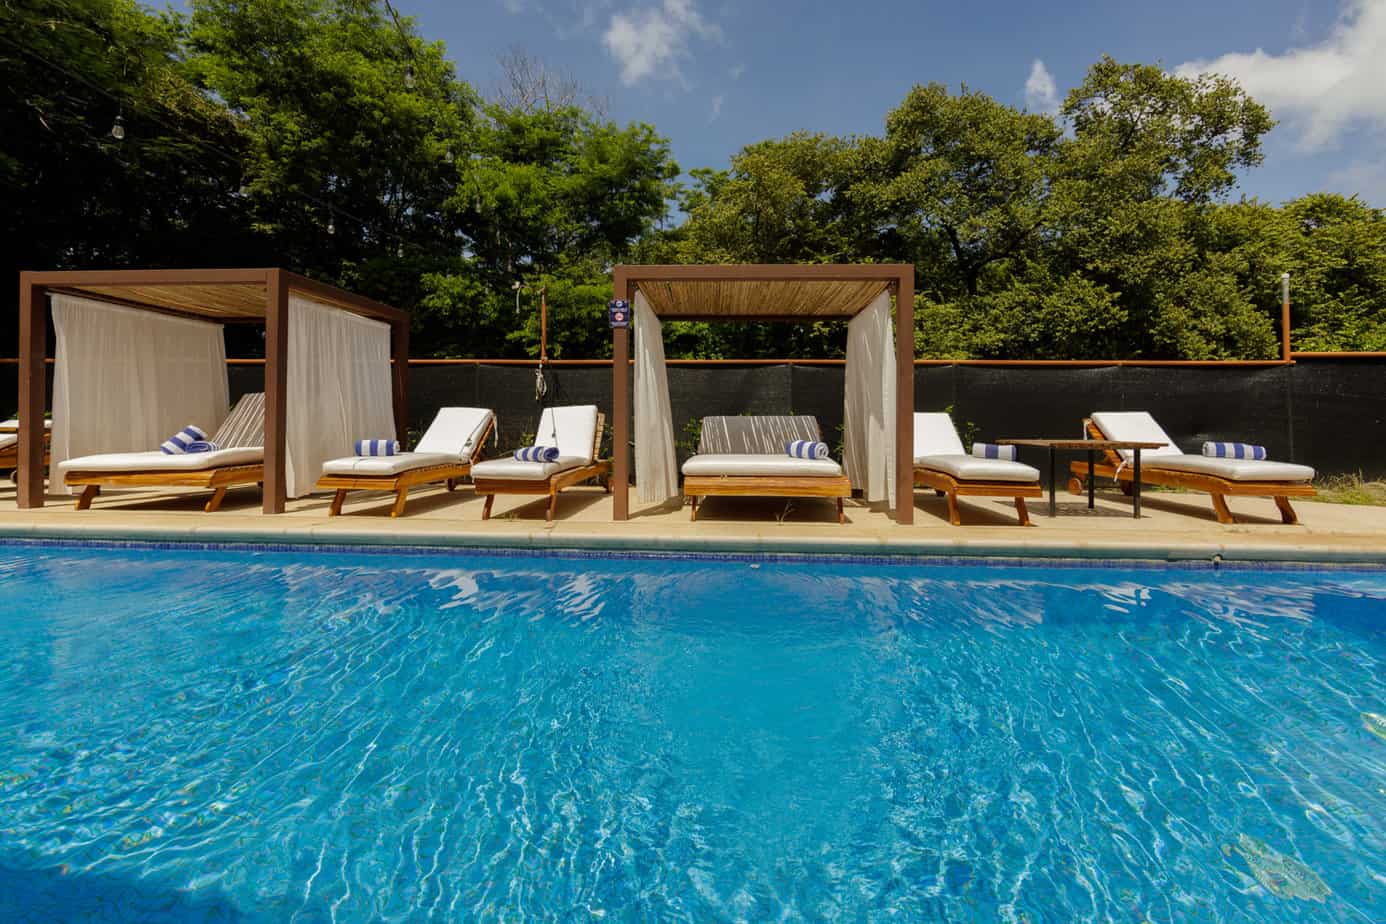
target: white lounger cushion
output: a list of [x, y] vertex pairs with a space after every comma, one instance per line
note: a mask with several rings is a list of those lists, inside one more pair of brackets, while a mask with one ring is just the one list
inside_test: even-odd
[[[1162, 448], [1142, 450], [1142, 461], [1144, 465], [1157, 456], [1182, 456], [1183, 452], [1148, 412], [1094, 412], [1091, 419], [1107, 438], [1120, 441], [1151, 442], [1161, 442], [1165, 444]], [[1121, 457], [1129, 462], [1134, 458], [1134, 450], [1119, 450]]]
[[18, 443], [18, 439], [17, 435], [11, 434], [0, 434], [0, 450], [4, 450], [10, 448]]
[[959, 456], [968, 454], [948, 413], [936, 412], [920, 412], [913, 415], [914, 434], [913, 449], [913, 456], [917, 458], [924, 456]]
[[1035, 483], [1039, 481], [1039, 471], [1029, 465], [1008, 460], [986, 459], [968, 455], [950, 454], [946, 455], [922, 456], [914, 459], [914, 466], [933, 470], [947, 474], [961, 482], [986, 482]]
[[704, 477], [731, 476], [840, 476], [843, 468], [833, 459], [806, 459], [767, 454], [700, 454], [691, 457], [683, 464], [682, 471], [685, 476]]
[[585, 462], [592, 462], [595, 441], [598, 409], [595, 405], [546, 408], [542, 413], [536, 433], [534, 445], [545, 447], [555, 447], [559, 449], [560, 461], [568, 457], [578, 458]]
[[440, 465], [453, 465], [466, 461], [455, 454], [439, 453], [406, 452], [390, 456], [366, 457], [345, 457], [327, 461], [323, 467], [324, 474], [376, 476], [390, 476], [417, 469]]
[[263, 461], [264, 453], [262, 448], [228, 448], [205, 453], [166, 454], [157, 450], [152, 451], [100, 454], [66, 460], [59, 467], [61, 473], [72, 471], [120, 473], [125, 472], [167, 472], [171, 473], [197, 471], [229, 466], [257, 464]]
[[524, 462], [511, 458], [496, 459], [475, 464], [471, 469], [473, 479], [522, 480], [534, 481], [545, 480], [557, 473], [589, 464], [592, 460], [586, 457], [560, 456], [555, 462]]
[[1262, 460], [1231, 459], [1182, 454], [1167, 455], [1163, 454], [1148, 460], [1142, 455], [1142, 468], [1168, 470], [1210, 475], [1231, 481], [1246, 482], [1299, 482], [1312, 480], [1316, 471], [1311, 467], [1297, 464]]
[[[0, 432], [9, 431], [16, 431], [19, 426], [19, 422], [17, 418], [11, 418], [6, 420], [0, 421]], [[52, 423], [51, 419], [45, 419], [45, 429], [52, 429]]]
[[413, 450], [414, 454], [447, 454], [465, 460], [473, 457], [478, 444], [494, 416], [490, 409], [480, 408], [442, 407]]

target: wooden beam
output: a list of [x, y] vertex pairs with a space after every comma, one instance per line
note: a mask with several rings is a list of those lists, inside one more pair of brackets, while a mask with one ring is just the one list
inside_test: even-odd
[[409, 314], [403, 310], [307, 277], [286, 271], [282, 271], [287, 280], [289, 289], [303, 293], [315, 299], [329, 303], [337, 307], [362, 316], [391, 323], [408, 320]]
[[67, 286], [97, 286], [264, 285], [272, 270], [265, 268], [223, 268], [219, 269], [99, 270], [82, 270], [42, 271], [29, 273], [34, 284], [49, 288]]
[[266, 337], [264, 441], [265, 463], [262, 510], [266, 514], [279, 514], [284, 512], [286, 504], [286, 439], [289, 287], [286, 274], [278, 270], [270, 270], [266, 298]]
[[[630, 432], [629, 379], [630, 328], [613, 328], [612, 426], [613, 432], [612, 461], [613, 521], [625, 521], [629, 518]], [[613, 272], [613, 297], [631, 300], [633, 288], [623, 266], [618, 265]]]
[[46, 402], [47, 301], [45, 289], [32, 273], [20, 273], [19, 320], [20, 324], [19, 403], [18, 507], [24, 509], [44, 507], [45, 492], [43, 464], [45, 441], [44, 413]]
[[910, 264], [834, 264], [808, 265], [804, 264], [666, 265], [630, 265], [620, 264], [613, 269], [636, 286], [642, 281], [829, 281], [897, 280], [905, 269], [913, 270]]
[[896, 489], [896, 523], [902, 525], [913, 524], [914, 509], [913, 494], [913, 423], [914, 401], [914, 366], [915, 354], [913, 308], [914, 288], [914, 267], [910, 265], [900, 267], [896, 287], [896, 436], [895, 459]]
[[402, 447], [408, 447], [408, 393], [409, 323], [407, 319], [391, 323], [392, 357], [392, 396], [397, 439]]

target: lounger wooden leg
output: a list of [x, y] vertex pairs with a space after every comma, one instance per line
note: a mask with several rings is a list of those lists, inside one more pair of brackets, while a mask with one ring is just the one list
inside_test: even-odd
[[1019, 519], [1020, 526], [1030, 526], [1034, 525], [1029, 517], [1025, 497], [1017, 496], [1014, 500]]
[[555, 491], [550, 494], [550, 499], [546, 514], [546, 524], [552, 524], [554, 518], [558, 493]]
[[84, 487], [76, 502], [75, 510], [84, 510], [89, 509], [93, 499], [99, 494], [100, 489], [99, 485], [92, 484]]
[[1220, 523], [1227, 524], [1232, 524], [1236, 522], [1226, 502], [1225, 495], [1214, 493], [1210, 495], [1215, 513]]
[[456, 485], [456, 479], [452, 478], [448, 478], [446, 484], [446, 490], [449, 492], [454, 492]]
[[339, 489], [335, 491], [334, 496], [329, 508], [329, 516], [336, 516], [340, 515], [345, 498], [347, 495], [347, 489]]
[[690, 496], [691, 507], [690, 510], [690, 521], [696, 521], [697, 517], [698, 503], [698, 496]]
[[406, 487], [398, 489], [396, 495], [396, 499], [391, 512], [391, 517], [394, 518], [401, 516], [404, 512], [408, 497], [409, 489]]
[[1288, 496], [1275, 496], [1274, 499], [1282, 518], [1283, 523], [1292, 525], [1298, 523], [1297, 515], [1291, 504]]
[[952, 525], [957, 526], [961, 525], [960, 515], [957, 503], [956, 495], [951, 491], [945, 493], [947, 501], [949, 520]]
[[836, 501], [838, 520], [838, 524], [845, 524], [844, 502], [842, 498], [837, 498]]
[[938, 497], [943, 497], [946, 495], [946, 491], [935, 489], [934, 493]]
[[227, 487], [223, 486], [215, 489], [213, 495], [206, 503], [203, 510], [208, 513], [216, 512], [220, 507], [223, 501], [227, 491]]
[[482, 520], [489, 520], [491, 515], [495, 497], [495, 494], [488, 494], [484, 503]]

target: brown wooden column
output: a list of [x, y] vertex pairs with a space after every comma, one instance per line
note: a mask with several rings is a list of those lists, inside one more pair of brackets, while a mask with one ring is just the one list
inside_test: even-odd
[[45, 475], [43, 463], [45, 440], [44, 416], [47, 390], [45, 360], [47, 341], [46, 293], [42, 286], [34, 284], [30, 273], [21, 273], [19, 297], [20, 340], [19, 345], [19, 409], [18, 508], [43, 508], [45, 500]]
[[281, 270], [268, 270], [266, 282], [266, 327], [264, 451], [263, 514], [279, 514], [284, 512], [286, 503], [286, 447], [288, 308], [288, 280]]
[[397, 439], [403, 447], [408, 448], [408, 392], [409, 324], [408, 319], [391, 323], [392, 341], [392, 396]]
[[913, 424], [914, 402], [914, 363], [915, 355], [913, 309], [914, 287], [914, 268], [909, 267], [902, 271], [897, 283], [896, 298], [896, 364], [897, 368], [896, 407], [897, 426], [896, 447], [896, 522], [901, 525], [913, 524], [914, 503], [913, 498]]
[[[629, 440], [630, 435], [629, 376], [630, 328], [613, 328], [612, 384], [612, 430], [613, 434], [612, 459], [613, 521], [626, 521], [629, 516], [629, 485], [630, 463]], [[623, 267], [617, 266], [613, 273], [613, 298], [630, 300], [628, 277]]]

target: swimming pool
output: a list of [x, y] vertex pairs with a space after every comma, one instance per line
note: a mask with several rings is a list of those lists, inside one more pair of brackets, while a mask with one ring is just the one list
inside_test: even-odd
[[1373, 921], [1386, 920], [1386, 573], [1111, 568], [207, 550], [0, 545], [0, 919], [88, 914], [108, 920], [658, 920]]

